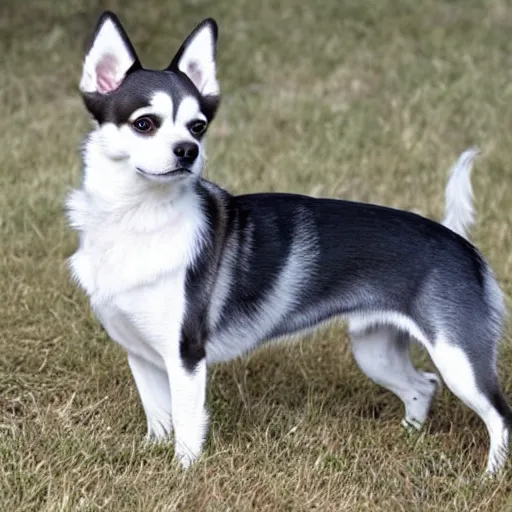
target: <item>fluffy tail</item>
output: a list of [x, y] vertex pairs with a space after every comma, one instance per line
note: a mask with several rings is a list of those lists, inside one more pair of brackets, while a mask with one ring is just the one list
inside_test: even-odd
[[471, 171], [473, 167], [473, 161], [480, 151], [475, 148], [471, 148], [462, 153], [450, 172], [450, 177], [446, 188], [445, 199], [445, 217], [442, 224], [461, 236], [469, 240], [469, 230], [473, 226], [474, 222], [473, 193], [471, 183]]

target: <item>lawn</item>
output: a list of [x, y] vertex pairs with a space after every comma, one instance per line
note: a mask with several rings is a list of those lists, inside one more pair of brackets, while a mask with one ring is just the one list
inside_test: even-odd
[[[472, 237], [494, 268], [511, 307], [512, 288], [512, 5], [506, 0], [316, 0], [258, 1], [250, 0], [119, 1], [115, 0], [1, 0], [0, 7], [0, 464], [0, 510], [5, 511], [356, 511], [420, 511], [512, 510], [512, 469], [493, 481], [480, 480], [489, 444], [482, 421], [445, 389], [438, 397], [423, 432], [410, 435], [401, 428], [402, 406], [398, 399], [363, 376], [353, 362], [343, 325], [327, 328], [295, 344], [266, 348], [243, 360], [211, 368], [208, 400], [212, 421], [205, 456], [187, 473], [174, 465], [172, 446], [146, 447], [142, 442], [146, 423], [123, 351], [109, 340], [94, 318], [82, 293], [71, 283], [65, 260], [76, 249], [77, 239], [64, 223], [63, 202], [67, 191], [81, 182], [80, 143], [91, 126], [77, 90], [84, 45], [102, 9], [117, 11], [146, 66], [165, 67], [186, 34], [204, 17], [214, 16], [220, 25], [219, 74], [224, 101], [208, 136], [209, 159], [206, 176], [233, 192], [285, 191], [366, 201], [413, 210], [435, 219], [441, 218], [447, 171], [462, 150], [475, 143], [482, 149], [473, 178], [479, 220]], [[506, 393], [512, 401], [512, 330], [509, 326], [500, 350], [500, 373]], [[415, 354], [420, 365], [431, 365], [423, 353]]]

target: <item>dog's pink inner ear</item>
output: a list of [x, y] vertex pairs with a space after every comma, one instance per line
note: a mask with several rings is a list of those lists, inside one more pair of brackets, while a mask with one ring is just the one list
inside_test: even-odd
[[200, 90], [201, 83], [202, 79], [202, 74], [199, 66], [197, 62], [195, 61], [190, 61], [187, 66], [187, 73], [186, 73], [194, 85]]
[[96, 67], [96, 73], [97, 89], [99, 93], [106, 94], [113, 91], [119, 87], [121, 80], [119, 76], [117, 59], [113, 55], [107, 54], [99, 61]]

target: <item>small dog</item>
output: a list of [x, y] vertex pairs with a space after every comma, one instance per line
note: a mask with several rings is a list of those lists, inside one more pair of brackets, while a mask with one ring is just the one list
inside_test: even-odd
[[512, 421], [512, 412], [500, 389], [496, 369], [497, 347], [505, 313], [501, 291], [487, 262], [465, 237], [472, 220], [470, 172], [475, 152], [464, 152], [452, 171], [447, 190], [447, 216], [443, 225], [414, 214], [374, 205], [280, 193], [234, 196], [201, 177], [205, 160], [203, 139], [219, 105], [219, 87], [216, 76], [217, 24], [208, 18], [195, 28], [164, 71], [144, 70], [117, 16], [106, 11], [99, 20], [83, 65], [80, 89], [95, 126], [83, 145], [84, 173], [82, 187], [69, 195], [67, 209], [71, 227], [80, 232], [79, 250], [69, 259], [73, 276], [89, 296], [93, 311], [110, 336], [127, 351], [129, 364], [147, 419], [148, 439], [165, 440], [174, 429], [176, 457], [185, 468], [200, 456], [209, 423], [205, 403], [207, 364], [240, 356], [269, 341], [304, 333], [327, 321], [342, 318], [348, 321], [354, 358], [364, 374], [394, 393], [405, 403], [404, 425], [422, 428], [438, 385], [437, 375], [416, 370], [411, 361], [408, 347], [413, 339], [426, 349], [449, 389], [482, 418], [491, 437], [487, 471], [493, 473], [505, 464]]

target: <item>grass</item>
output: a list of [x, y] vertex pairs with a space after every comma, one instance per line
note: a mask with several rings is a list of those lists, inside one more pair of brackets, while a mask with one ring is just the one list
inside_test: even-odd
[[[417, 211], [437, 219], [442, 216], [443, 193], [448, 167], [468, 145], [477, 144], [483, 151], [473, 175], [479, 221], [473, 239], [492, 263], [509, 302], [512, 294], [512, 37], [512, 8], [506, 0], [440, 0], [432, 3], [409, 0], [321, 0], [307, 4], [302, 0], [255, 2], [251, 0], [189, 0], [180, 2], [95, 0], [31, 1], [2, 0], [0, 7], [0, 280], [0, 509], [6, 511], [182, 511], [512, 510], [511, 469], [493, 482], [479, 479], [487, 452], [487, 436], [482, 422], [446, 390], [438, 397], [424, 432], [411, 436], [401, 429], [402, 406], [397, 399], [362, 376], [352, 360], [343, 327], [331, 327], [295, 345], [274, 347], [211, 370], [208, 403], [213, 418], [205, 457], [186, 474], [172, 463], [172, 447], [146, 447], [141, 443], [146, 425], [123, 352], [108, 339], [91, 314], [84, 296], [71, 284], [65, 261], [76, 247], [76, 238], [65, 225], [62, 206], [65, 193], [80, 180], [79, 144], [90, 126], [77, 91], [84, 42], [103, 7], [118, 11], [146, 65], [164, 67], [190, 29], [205, 16], [215, 16], [220, 24], [219, 74], [225, 100], [210, 134], [208, 177], [234, 192], [280, 190], [363, 200]], [[505, 391], [512, 399], [512, 340], [509, 328], [500, 350], [500, 370]], [[420, 365], [430, 366], [424, 355], [417, 354]]]

